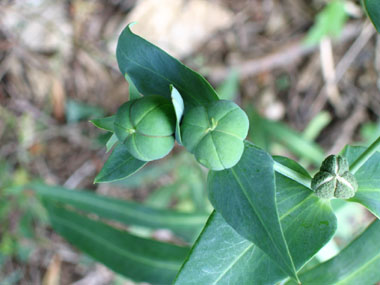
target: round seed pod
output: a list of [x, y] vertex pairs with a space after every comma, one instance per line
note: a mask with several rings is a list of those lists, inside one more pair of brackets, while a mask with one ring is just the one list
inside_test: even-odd
[[358, 186], [357, 182], [353, 174], [349, 170], [349, 166], [347, 161], [344, 157], [332, 155], [325, 159], [321, 166], [320, 170], [313, 178], [311, 182], [311, 187], [317, 196], [321, 198], [328, 199], [334, 198], [347, 199], [352, 198], [355, 194], [357, 190]]
[[184, 115], [181, 127], [181, 133], [183, 145], [192, 153], [194, 154], [199, 163], [212, 170], [221, 170], [233, 167], [240, 159], [244, 150], [244, 140], [247, 135], [249, 127], [249, 121], [247, 116], [241, 108], [233, 102], [225, 100], [219, 100], [207, 106], [202, 106], [194, 107]]
[[175, 124], [176, 120], [173, 106], [171, 101], [161, 96], [148, 96], [124, 103], [117, 111], [114, 124], [115, 133], [119, 141], [126, 145], [131, 155], [140, 160], [145, 161], [150, 161], [162, 158], [170, 152], [174, 145], [174, 138]]

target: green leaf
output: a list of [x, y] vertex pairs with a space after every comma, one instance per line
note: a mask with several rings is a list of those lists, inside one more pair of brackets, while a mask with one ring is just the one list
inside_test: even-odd
[[94, 183], [99, 183], [110, 182], [120, 180], [128, 177], [136, 172], [144, 166], [148, 162], [138, 160], [131, 155], [128, 151], [127, 147], [123, 144], [118, 144], [114, 149], [112, 153], [106, 162], [101, 170], [95, 178]]
[[339, 36], [345, 23], [348, 18], [345, 9], [345, 5], [344, 1], [340, 0], [333, 0], [327, 4], [325, 8], [317, 15], [316, 22], [313, 26], [308, 33], [306, 38], [305, 43], [309, 45], [313, 45], [318, 44], [320, 40], [324, 37], [335, 37]]
[[180, 124], [184, 111], [184, 103], [182, 98], [180, 94], [177, 89], [173, 86], [171, 84], [171, 97], [173, 104], [176, 116], [176, 126], [175, 135], [176, 139], [179, 144], [183, 144], [182, 143], [180, 128]]
[[[361, 284], [374, 284], [380, 281], [380, 242], [380, 220], [375, 220], [362, 234], [345, 248], [336, 256], [329, 260], [300, 275], [301, 284], [315, 284], [316, 281], [319, 284], [338, 284], [342, 285]], [[295, 284], [291, 281], [286, 284]]]
[[127, 74], [124, 75], [129, 85], [129, 101], [141, 98], [141, 96], [139, 92], [131, 79]]
[[171, 283], [182, 262], [188, 252], [188, 248], [177, 246], [143, 238], [137, 237], [126, 232], [115, 229], [99, 221], [95, 221], [57, 206], [50, 202], [45, 202], [45, 207], [47, 208], [53, 229], [76, 247], [116, 272], [139, 282], [148, 282], [154, 284], [167, 284]]
[[240, 235], [253, 242], [266, 253], [289, 275], [296, 278], [296, 274], [293, 262], [284, 237], [279, 219], [275, 197], [276, 193], [275, 176], [272, 157], [264, 151], [257, 148], [252, 143], [245, 143], [245, 150], [241, 159], [237, 165], [232, 168], [221, 171], [210, 171], [208, 181], [209, 197], [211, 202], [216, 210], [221, 213], [224, 218]]
[[160, 95], [170, 99], [170, 85], [174, 85], [183, 98], [185, 105], [190, 105], [194, 106], [207, 104], [219, 99], [215, 91], [209, 83], [199, 74], [188, 68], [176, 59], [172, 57], [162, 50], [144, 39], [132, 33], [129, 24], [123, 31], [119, 38], [116, 53], [119, 68], [123, 75], [128, 74], [140, 93], [147, 96], [152, 95]]
[[[380, 219], [380, 153], [376, 152], [355, 174], [355, 177], [358, 183], [358, 188], [357, 192], [353, 198], [348, 200], [351, 201], [360, 203], [366, 207], [376, 216]], [[343, 154], [351, 164], [367, 149], [363, 147], [348, 146], [344, 149]]]
[[[288, 276], [277, 266], [277, 264], [255, 245], [241, 236], [229, 225], [225, 221], [219, 213], [214, 213], [210, 217], [202, 233], [193, 247], [189, 256], [177, 276], [176, 284], [249, 284], [272, 285]], [[329, 241], [336, 231], [337, 221], [328, 202], [319, 199], [306, 187], [276, 172], [276, 200], [284, 234], [297, 269], [299, 269], [309, 260]], [[277, 161], [298, 172], [303, 175], [307, 175], [306, 171], [296, 163], [287, 158], [275, 157]]]
[[371, 20], [375, 27], [378, 32], [380, 32], [380, 2], [377, 0], [363, 0], [364, 8], [368, 16]]
[[52, 186], [44, 184], [36, 183], [28, 186], [32, 189], [39, 195], [46, 200], [64, 203], [86, 212], [93, 213], [103, 218], [120, 222], [127, 225], [133, 225], [157, 229], [168, 229], [190, 241], [198, 234], [204, 225], [207, 219], [207, 215], [202, 213], [184, 213], [162, 209], [157, 209], [132, 202], [115, 199], [104, 196], [94, 194], [88, 191], [76, 191], [57, 186]]
[[107, 141], [106, 146], [106, 152], [109, 152], [112, 148], [118, 141], [116, 134], [113, 133], [109, 140]]
[[115, 115], [103, 118], [94, 119], [90, 121], [92, 124], [98, 128], [112, 132], [114, 131], [114, 123]]

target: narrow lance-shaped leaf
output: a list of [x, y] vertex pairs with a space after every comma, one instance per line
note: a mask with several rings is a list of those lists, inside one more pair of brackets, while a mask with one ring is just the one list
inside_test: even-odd
[[112, 153], [106, 162], [101, 170], [95, 178], [94, 183], [99, 183], [110, 182], [120, 180], [128, 177], [133, 174], [144, 166], [148, 162], [138, 160], [131, 155], [128, 151], [127, 147], [123, 144], [118, 144], [114, 149]]
[[118, 230], [98, 221], [95, 221], [57, 206], [50, 202], [44, 203], [49, 215], [51, 224], [54, 230], [75, 246], [95, 259], [104, 264], [116, 272], [139, 282], [148, 282], [154, 284], [170, 284], [174, 278], [183, 260], [188, 252], [188, 248], [177, 246], [143, 238], [137, 237], [126, 232]]
[[176, 116], [176, 123], [175, 136], [178, 143], [182, 144], [180, 128], [180, 124], [184, 111], [184, 103], [182, 98], [178, 91], [175, 87], [171, 85], [171, 96], [175, 112]]
[[[375, 220], [362, 234], [345, 248], [336, 256], [329, 260], [300, 275], [301, 284], [313, 284], [317, 282], [320, 284], [335, 284], [339, 285], [364, 284], [374, 284], [380, 281], [380, 241], [380, 220]], [[295, 284], [291, 281], [286, 284]]]
[[245, 145], [245, 150], [241, 159], [237, 165], [232, 168], [221, 171], [210, 171], [208, 182], [210, 200], [214, 207], [235, 230], [245, 238], [253, 242], [269, 256], [289, 275], [296, 278], [296, 272], [280, 223], [275, 197], [276, 193], [275, 176], [273, 166], [274, 163], [272, 157], [264, 151], [257, 148], [252, 144], [248, 142]]
[[[177, 276], [176, 284], [237, 284], [248, 285], [253, 284], [272, 285], [287, 277], [278, 265], [261, 250], [251, 242], [243, 238], [229, 225], [225, 221], [220, 214], [214, 213], [210, 217], [202, 233], [193, 247], [189, 256]], [[320, 200], [306, 187], [276, 172], [276, 182], [277, 188], [276, 199], [283, 229], [295, 265], [298, 270], [320, 250], [331, 238], [335, 232], [337, 224], [335, 217], [328, 202]], [[276, 161], [298, 172], [304, 176], [308, 176], [307, 172], [295, 162], [286, 158], [276, 157]]]
[[364, 0], [363, 2], [365, 10], [375, 27], [378, 32], [380, 32], [380, 1], [376, 0]]
[[106, 152], [109, 152], [112, 148], [118, 141], [116, 134], [112, 134], [112, 135], [108, 141], [107, 140], [106, 147]]
[[170, 85], [173, 85], [181, 94], [186, 105], [204, 105], [219, 99], [215, 91], [209, 83], [199, 74], [188, 68], [176, 59], [172, 57], [162, 50], [144, 39], [132, 33], [129, 24], [123, 31], [119, 37], [116, 54], [119, 67], [123, 75], [127, 74], [131, 79], [141, 94], [145, 96], [154, 95], [160, 95], [170, 99]]
[[[350, 201], [356, 202], [360, 203], [366, 207], [376, 216], [380, 219], [380, 153], [376, 152], [355, 174], [355, 177], [358, 183], [358, 189], [355, 195]], [[364, 147], [359, 147], [347, 146], [343, 152], [343, 154], [351, 164], [367, 149]]]
[[95, 126], [98, 128], [108, 131], [113, 132], [114, 130], [114, 123], [115, 115], [103, 118], [95, 119], [94, 119], [90, 121]]
[[39, 183], [35, 183], [28, 186], [45, 200], [59, 202], [72, 206], [79, 210], [95, 214], [102, 218], [120, 222], [127, 225], [134, 225], [156, 229], [168, 229], [191, 242], [201, 230], [207, 219], [207, 215], [203, 213], [185, 213], [162, 209], [157, 209], [129, 201], [124, 201], [94, 194], [88, 191], [76, 191], [57, 186], [52, 186]]

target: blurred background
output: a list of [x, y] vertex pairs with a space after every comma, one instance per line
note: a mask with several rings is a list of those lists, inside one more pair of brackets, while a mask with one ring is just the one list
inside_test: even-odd
[[[115, 52], [118, 35], [128, 22], [137, 22], [132, 30], [165, 50], [205, 76], [217, 90], [222, 98], [236, 101], [245, 109], [251, 120], [249, 139], [272, 154], [285, 155], [297, 160], [312, 172], [327, 154], [338, 153], [346, 144], [367, 145], [380, 135], [380, 38], [362, 10], [360, 1], [286, 0], [124, 0], [70, 0], [64, 1], [42, 0], [0, 1], [0, 284], [134, 284], [79, 252], [50, 229], [44, 210], [35, 194], [22, 186], [34, 180], [71, 189], [86, 189], [112, 197], [136, 201], [159, 208], [169, 208], [189, 212], [196, 210], [211, 211], [206, 192], [206, 170], [200, 168], [193, 158], [178, 145], [167, 158], [150, 164], [136, 175], [117, 183], [92, 184], [108, 155], [104, 148], [109, 136], [89, 123], [90, 119], [114, 114], [119, 106], [128, 99], [128, 85], [118, 69]], [[373, 217], [361, 207], [354, 204], [346, 206], [334, 202], [339, 220], [338, 236], [321, 254], [327, 258], [349, 242]], [[161, 240], [174, 239], [170, 232], [134, 228], [129, 230]]]

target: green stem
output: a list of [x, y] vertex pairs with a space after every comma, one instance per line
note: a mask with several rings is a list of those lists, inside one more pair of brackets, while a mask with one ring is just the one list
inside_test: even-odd
[[280, 163], [275, 161], [274, 164], [274, 170], [279, 173], [297, 182], [302, 185], [306, 186], [307, 188], [311, 188], [311, 178], [304, 175], [287, 167]]
[[378, 137], [359, 157], [350, 165], [350, 169], [351, 173], [355, 174], [366, 161], [375, 153], [380, 146], [380, 137]]

